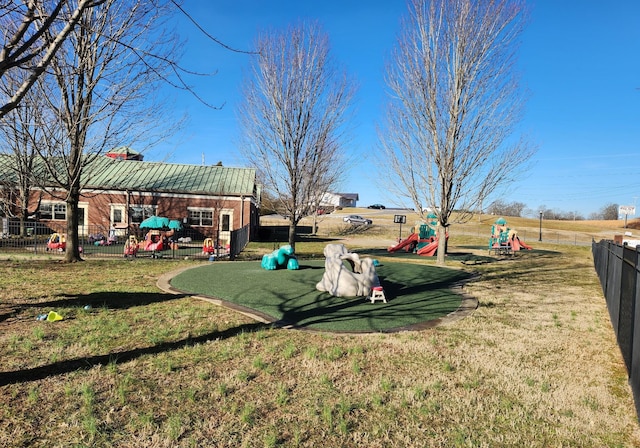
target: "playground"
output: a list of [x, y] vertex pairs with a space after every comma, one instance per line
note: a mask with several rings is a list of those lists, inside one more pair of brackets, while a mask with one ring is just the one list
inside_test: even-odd
[[[436, 231], [437, 224], [435, 215], [428, 215], [428, 222], [417, 223], [412, 229], [408, 237], [404, 239], [400, 239], [396, 245], [390, 246], [387, 250], [390, 254], [401, 253], [412, 253], [420, 256], [431, 257], [436, 256], [439, 243]], [[491, 227], [491, 231], [488, 246], [488, 250], [489, 254], [500, 255], [513, 255], [518, 252], [524, 250], [530, 250], [534, 249], [519, 238], [517, 230], [509, 227], [506, 220], [500, 216]], [[445, 243], [445, 252], [448, 246]], [[449, 235], [447, 233], [447, 243]]]
[[508, 227], [505, 219], [501, 217], [497, 219], [491, 229], [491, 235], [488, 247], [489, 253], [493, 252], [497, 255], [511, 255], [522, 250], [532, 250], [532, 247], [527, 244], [519, 238], [516, 230]]
[[[8, 261], [2, 264], [1, 315], [4, 336], [0, 341], [3, 355], [0, 446], [210, 446], [213, 441], [225, 446], [421, 446], [435, 440], [443, 446], [637, 446], [640, 438], [626, 371], [611, 326], [588, 247], [542, 243], [512, 259], [487, 255], [488, 232], [496, 217], [489, 218], [470, 239], [452, 231], [446, 263], [453, 268], [481, 274], [463, 288], [479, 299], [479, 306], [469, 317], [422, 332], [375, 333], [358, 335], [310, 331], [285, 331], [192, 296], [159, 292], [155, 284], [160, 276], [199, 265], [203, 268], [233, 263], [184, 260], [157, 261], [146, 258], [123, 262], [121, 243], [118, 258], [69, 264], [59, 263], [53, 258]], [[388, 288], [383, 270], [395, 263], [433, 265], [435, 260], [402, 251], [387, 253], [387, 239], [375, 245], [381, 266], [376, 268], [388, 295], [388, 303], [357, 303], [375, 309], [402, 303]], [[323, 266], [307, 267], [307, 261], [320, 261], [321, 249], [298, 243], [300, 270], [280, 269], [268, 272], [252, 261], [257, 276], [277, 275], [264, 283], [272, 289], [286, 276], [317, 270], [317, 277], [306, 284], [310, 295]], [[37, 316], [55, 310], [65, 318], [58, 321], [36, 320]], [[234, 288], [254, 289], [246, 276], [238, 276]], [[199, 283], [223, 282], [225, 277], [198, 278]], [[283, 308], [297, 299], [280, 293]], [[363, 257], [366, 241], [351, 245]], [[525, 226], [512, 219], [521, 232], [525, 236]]]
[[[407, 238], [386, 249], [368, 248], [352, 253], [341, 244], [327, 244], [324, 250], [325, 260], [298, 260], [290, 246], [283, 246], [264, 256], [261, 262], [214, 263], [187, 270], [165, 280], [165, 288], [177, 292], [202, 296], [264, 322], [280, 326], [336, 332], [389, 332], [433, 326], [448, 316], [454, 316], [457, 310], [462, 315], [478, 306], [475, 299], [465, 298], [453, 289], [472, 275], [458, 270], [406, 262], [402, 258], [436, 256], [438, 248], [435, 216], [429, 215], [429, 222], [415, 225]], [[518, 238], [516, 231], [507, 227], [506, 220], [500, 217], [492, 227], [488, 253], [502, 254], [533, 249]], [[448, 255], [463, 262], [472, 258], [477, 262], [485, 262], [491, 258], [459, 253]]]
[[[432, 326], [456, 311], [475, 309], [476, 302], [453, 290], [470, 275], [458, 270], [400, 262], [383, 262], [376, 269], [386, 295], [387, 302], [372, 302], [363, 297], [336, 297], [316, 289], [324, 274], [324, 260], [299, 260], [299, 269], [264, 269], [258, 261], [226, 263], [213, 263], [183, 271], [174, 276], [170, 274], [166, 284], [176, 292], [199, 295], [216, 301], [226, 306], [278, 326], [337, 332], [393, 332], [414, 328]], [[224, 279], [224, 281], [214, 281], [210, 279]]]

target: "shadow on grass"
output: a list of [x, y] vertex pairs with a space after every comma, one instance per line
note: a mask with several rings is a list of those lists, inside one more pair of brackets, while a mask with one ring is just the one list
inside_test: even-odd
[[[438, 319], [458, 309], [459, 301], [452, 301], [450, 296], [445, 293], [430, 296], [427, 310], [423, 301], [415, 297], [401, 300], [394, 300], [393, 288], [388, 288], [389, 283], [385, 283], [385, 289], [388, 299], [387, 303], [377, 302], [373, 304], [365, 298], [343, 298], [339, 301], [328, 299], [321, 299], [312, 306], [289, 306], [287, 299], [283, 298], [283, 303], [281, 309], [281, 319], [275, 322], [275, 326], [290, 326], [303, 329], [325, 330], [339, 333], [343, 332], [354, 333], [369, 333], [373, 332], [388, 333], [409, 329], [414, 325], [422, 325], [426, 322]], [[426, 290], [413, 288], [414, 293]], [[386, 325], [389, 321], [394, 322], [393, 326]]]
[[95, 308], [100, 307], [112, 309], [125, 309], [138, 306], [144, 306], [156, 303], [160, 303], [185, 297], [184, 295], [175, 295], [163, 293], [135, 293], [112, 291], [110, 292], [98, 292], [81, 295], [63, 295], [64, 299], [38, 303], [33, 305], [41, 307], [50, 307], [54, 306], [65, 307], [81, 307], [86, 305], [90, 305]]
[[88, 305], [93, 308], [124, 309], [133, 307], [150, 305], [156, 303], [160, 303], [178, 299], [185, 297], [185, 295], [181, 295], [161, 293], [134, 293], [114, 291], [107, 292], [98, 292], [80, 295], [59, 295], [60, 299], [44, 301], [36, 301], [33, 299], [24, 299], [5, 305], [10, 311], [0, 315], [0, 322], [16, 316], [26, 310], [33, 309], [49, 312], [51, 309], [72, 308], [82, 308]]
[[69, 373], [80, 370], [88, 370], [99, 365], [103, 366], [113, 363], [128, 362], [143, 356], [164, 353], [180, 349], [211, 340], [224, 340], [245, 333], [256, 332], [270, 327], [262, 323], [251, 323], [221, 331], [213, 332], [207, 334], [178, 341], [162, 343], [157, 345], [101, 355], [78, 358], [54, 363], [37, 367], [8, 372], [0, 372], [0, 387], [10, 384], [27, 382], [39, 380], [49, 377]]

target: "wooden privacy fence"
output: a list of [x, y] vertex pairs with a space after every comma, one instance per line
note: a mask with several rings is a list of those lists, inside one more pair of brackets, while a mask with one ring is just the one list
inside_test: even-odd
[[597, 243], [592, 240], [592, 250], [595, 269], [598, 275], [606, 301], [610, 317], [627, 370], [636, 408], [637, 414], [640, 418], [640, 274], [640, 246], [634, 247], [619, 244], [609, 240], [603, 240]]

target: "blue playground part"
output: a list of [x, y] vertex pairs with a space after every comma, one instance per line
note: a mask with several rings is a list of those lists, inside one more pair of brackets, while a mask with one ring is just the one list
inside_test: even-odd
[[290, 245], [285, 245], [269, 254], [264, 255], [261, 262], [261, 268], [268, 270], [274, 270], [285, 267], [290, 270], [295, 270], [299, 269], [299, 265], [293, 249]]

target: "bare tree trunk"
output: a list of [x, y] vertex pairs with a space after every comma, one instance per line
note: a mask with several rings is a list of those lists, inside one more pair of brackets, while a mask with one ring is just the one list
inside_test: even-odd
[[67, 223], [66, 231], [67, 235], [66, 244], [65, 261], [70, 263], [75, 262], [82, 261], [80, 250], [78, 226], [79, 222], [78, 209], [78, 204], [80, 197], [79, 191], [77, 190], [71, 193], [70, 193], [66, 202], [67, 206]]
[[447, 228], [442, 225], [443, 224], [438, 223], [437, 230], [438, 239], [437, 258], [437, 264], [441, 265], [445, 264], [446, 251], [447, 243]]
[[290, 220], [289, 227], [288, 243], [294, 250], [294, 254], [295, 252], [296, 234], [296, 230], [297, 226], [295, 222], [296, 221]]

